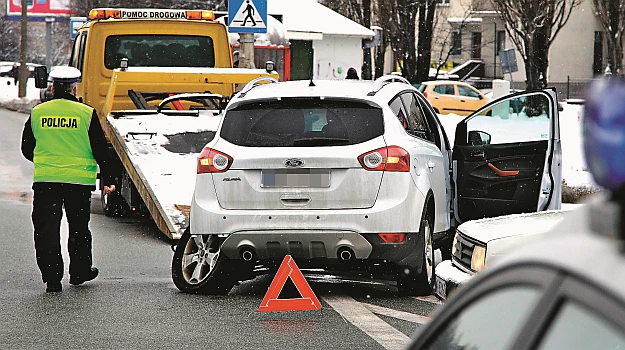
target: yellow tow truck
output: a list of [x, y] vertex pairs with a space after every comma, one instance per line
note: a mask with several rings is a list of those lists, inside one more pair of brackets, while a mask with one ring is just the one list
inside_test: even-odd
[[[242, 87], [257, 78], [262, 78], [250, 84], [275, 80], [279, 78], [270, 61], [264, 69], [234, 68], [226, 24], [214, 20], [214, 12], [204, 10], [98, 8], [90, 11], [88, 20], [78, 29], [71, 53], [69, 65], [78, 68], [83, 76], [77, 87], [77, 98], [96, 109], [112, 152], [119, 161], [120, 190], [102, 198], [104, 213], [108, 216], [126, 215], [133, 212], [149, 214], [163, 233], [172, 239], [178, 239], [186, 228], [195, 175], [197, 156], [207, 142], [213, 137], [223, 109], [232, 95]], [[37, 88], [46, 87], [47, 75], [43, 67], [36, 72]]]

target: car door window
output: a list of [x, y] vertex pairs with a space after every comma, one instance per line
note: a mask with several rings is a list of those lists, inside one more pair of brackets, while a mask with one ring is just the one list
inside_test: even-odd
[[467, 86], [458, 85], [457, 88], [458, 88], [458, 92], [460, 96], [476, 98], [479, 99], [480, 97], [479, 93], [478, 93], [470, 88], [466, 87]]
[[389, 105], [391, 109], [396, 116], [403, 127], [405, 129], [408, 131], [410, 128], [408, 121], [408, 114], [399, 96], [398, 96], [390, 102]]
[[454, 85], [436, 85], [433, 90], [436, 92], [436, 93], [446, 95], [455, 95]]
[[529, 285], [519, 286], [518, 285], [496, 290], [476, 300], [461, 311], [446, 324], [440, 327], [441, 330], [425, 348], [434, 350], [439, 349], [469, 349], [473, 350], [500, 349], [510, 348], [519, 332], [534, 309], [541, 295], [539, 287]]
[[540, 92], [533, 94], [525, 95], [510, 99], [503, 100], [482, 111], [467, 121], [467, 129], [468, 135], [475, 134], [490, 135], [490, 144], [501, 144], [518, 142], [541, 141], [549, 139], [551, 125], [550, 114], [551, 103], [546, 94]]
[[433, 141], [432, 131], [431, 131], [425, 118], [422, 110], [415, 95], [410, 92], [401, 95], [401, 99], [408, 110], [408, 124], [410, 128], [408, 132], [414, 136], [430, 141]]
[[78, 59], [80, 44], [82, 37], [82, 35], [80, 35], [75, 38], [71, 55], [69, 65], [76, 68], [78, 67]]

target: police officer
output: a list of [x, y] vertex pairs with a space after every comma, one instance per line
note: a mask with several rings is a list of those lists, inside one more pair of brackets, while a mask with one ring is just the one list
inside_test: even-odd
[[108, 185], [103, 187], [103, 196], [115, 190], [114, 181], [110, 176], [113, 164], [96, 111], [91, 107], [79, 102], [76, 97], [76, 83], [82, 74], [74, 67], [54, 67], [49, 76], [53, 83], [52, 88], [53, 99], [34, 107], [24, 127], [21, 146], [23, 156], [34, 163], [34, 174], [33, 187], [34, 193], [32, 217], [37, 264], [41, 272], [43, 281], [46, 285], [46, 292], [61, 292], [64, 269], [60, 243], [60, 229], [63, 206], [69, 226], [69, 236], [68, 247], [70, 259], [70, 284], [78, 285], [96, 278], [99, 272], [92, 264], [92, 238], [88, 225], [90, 218], [91, 192], [95, 189], [97, 169], [99, 164], [103, 183]]

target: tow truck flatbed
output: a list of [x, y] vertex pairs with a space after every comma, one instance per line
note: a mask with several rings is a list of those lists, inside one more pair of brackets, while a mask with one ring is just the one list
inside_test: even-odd
[[189, 209], [195, 183], [197, 157], [206, 143], [213, 137], [221, 116], [217, 111], [198, 111], [179, 113], [168, 111], [161, 113], [137, 110], [138, 111], [117, 111], [106, 119], [109, 129], [109, 138], [127, 173], [137, 190], [154, 221], [161, 231], [171, 239], [179, 239], [188, 225]]

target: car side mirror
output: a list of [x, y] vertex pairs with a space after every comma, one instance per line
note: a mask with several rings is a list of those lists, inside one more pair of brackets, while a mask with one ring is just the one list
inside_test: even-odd
[[562, 103], [558, 102], [558, 111], [560, 112], [564, 111], [564, 107], [563, 107]]
[[41, 89], [47, 88], [48, 84], [47, 81], [48, 77], [47, 68], [46, 66], [37, 66], [34, 68], [35, 84], [36, 88]]
[[491, 135], [485, 132], [481, 131], [469, 131], [468, 134], [468, 140], [470, 145], [473, 146], [477, 146], [490, 144], [491, 140]]

